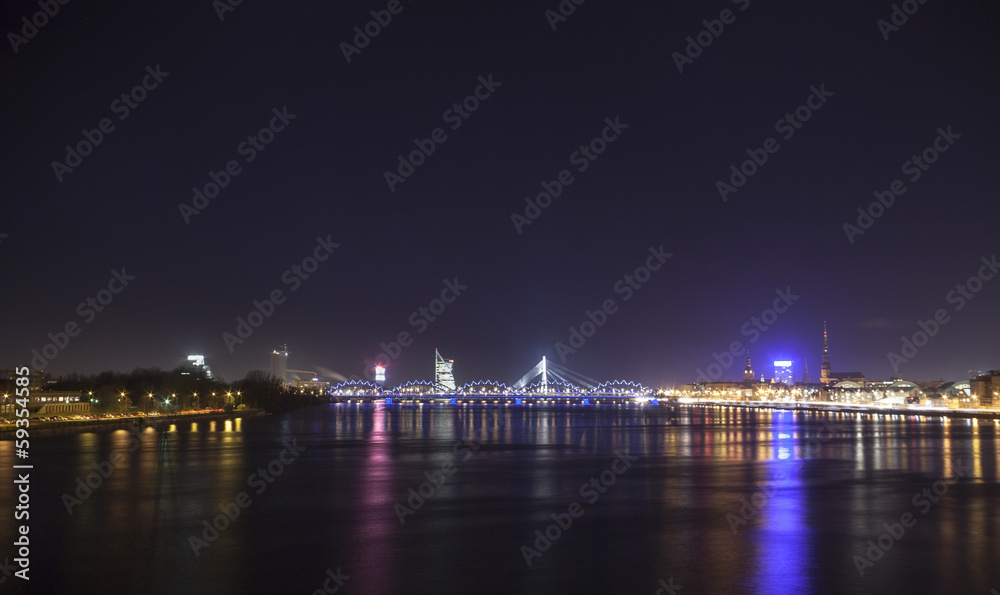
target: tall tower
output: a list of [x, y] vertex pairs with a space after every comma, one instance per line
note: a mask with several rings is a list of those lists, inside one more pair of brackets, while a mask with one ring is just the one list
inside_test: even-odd
[[754, 380], [754, 374], [752, 369], [751, 362], [748, 349], [747, 351], [746, 364], [743, 374], [743, 379], [744, 383], [752, 383]]
[[807, 358], [804, 361], [804, 372], [802, 380], [803, 384], [810, 384], [811, 380], [809, 376]]
[[828, 339], [826, 326], [826, 322], [824, 320], [823, 341], [823, 345], [821, 367], [821, 375], [820, 380], [822, 384], [828, 384], [830, 380], [831, 370], [828, 348]]
[[446, 360], [442, 357], [437, 349], [435, 349], [435, 389], [444, 394], [455, 391], [457, 388], [453, 373], [453, 366], [454, 360]]
[[287, 368], [288, 352], [286, 344], [282, 344], [273, 350], [270, 359], [270, 372], [272, 376], [277, 377], [284, 385], [287, 381]]

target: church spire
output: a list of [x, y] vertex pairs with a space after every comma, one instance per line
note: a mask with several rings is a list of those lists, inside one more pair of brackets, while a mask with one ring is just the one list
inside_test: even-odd
[[746, 352], [746, 365], [743, 374], [743, 382], [748, 383], [753, 382], [754, 378], [754, 374], [752, 369], [750, 357], [748, 349]]
[[821, 383], [828, 384], [830, 380], [831, 372], [831, 367], [829, 359], [828, 340], [826, 324], [824, 320], [823, 327], [823, 346], [821, 366]]

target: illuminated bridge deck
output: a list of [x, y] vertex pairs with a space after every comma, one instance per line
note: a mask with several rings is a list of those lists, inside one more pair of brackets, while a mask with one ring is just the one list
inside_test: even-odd
[[337, 403], [419, 404], [458, 405], [464, 404], [533, 405], [636, 405], [663, 406], [676, 404], [676, 400], [643, 396], [617, 395], [553, 395], [549, 396], [529, 395], [436, 395], [427, 394], [410, 396], [402, 395], [352, 395], [330, 396], [330, 402]]

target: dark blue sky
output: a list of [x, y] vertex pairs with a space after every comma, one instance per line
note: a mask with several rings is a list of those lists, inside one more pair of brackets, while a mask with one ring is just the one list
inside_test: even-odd
[[[659, 2], [582, 4], [553, 30], [544, 14], [559, 3], [408, 2], [348, 64], [343, 49], [386, 3], [242, 3], [220, 20], [211, 2], [124, 6], [70, 2], [23, 43], [11, 39], [40, 8], [33, 2], [7, 2], [0, 11], [2, 90], [0, 153], [5, 214], [0, 227], [0, 264], [3, 274], [0, 358], [4, 366], [24, 365], [69, 323], [80, 328], [44, 367], [49, 374], [178, 365], [188, 353], [203, 353], [215, 371], [230, 381], [266, 364], [273, 345], [288, 343], [292, 369], [330, 368], [346, 376], [366, 374], [364, 362], [404, 331], [413, 339], [390, 364], [390, 382], [431, 377], [434, 347], [454, 360], [458, 382], [487, 378], [512, 382], [544, 355], [561, 361], [557, 345], [609, 299], [611, 315], [563, 364], [596, 379], [628, 378], [656, 386], [690, 382], [735, 340], [750, 348], [757, 368], [775, 359], [809, 360], [811, 376], [818, 379], [823, 320], [829, 325], [833, 368], [880, 378], [894, 374], [888, 357], [941, 309], [948, 319], [900, 370], [911, 379], [964, 378], [970, 369], [998, 368], [1000, 281], [988, 280], [959, 309], [955, 291], [997, 253], [998, 5], [988, 2], [926, 3], [885, 39], [876, 22], [890, 19], [892, 3], [768, 3], [740, 0], [684, 6]], [[223, 337], [276, 289], [284, 300], [243, 343], [228, 345]], [[520, 231], [511, 218], [565, 169], [573, 180]], [[907, 188], [859, 236], [844, 231], [895, 179]], [[53, 166], [106, 119], [113, 127], [72, 172], [58, 175]], [[433, 152], [390, 190], [384, 175], [438, 130]], [[724, 202], [717, 185], [752, 156], [768, 159]], [[77, 307], [98, 294], [122, 268], [134, 278], [99, 312]], [[315, 253], [318, 238], [340, 245], [296, 284], [286, 272]], [[778, 289], [799, 296], [757, 336], [751, 322], [772, 306]], [[638, 288], [621, 285], [660, 247], [671, 256]], [[466, 288], [432, 321], [420, 314], [454, 279]], [[207, 205], [192, 198], [232, 162], [234, 176]], [[676, 57], [699, 34], [712, 42], [678, 72]], [[918, 178], [907, 162], [933, 145], [945, 133]], [[593, 161], [573, 154], [603, 134]], [[464, 119], [452, 108], [480, 90]], [[739, 379], [743, 361], [736, 361], [720, 377]], [[180, 204], [205, 207], [185, 221]], [[777, 122], [809, 102], [794, 124]], [[607, 130], [606, 117], [628, 126]]]

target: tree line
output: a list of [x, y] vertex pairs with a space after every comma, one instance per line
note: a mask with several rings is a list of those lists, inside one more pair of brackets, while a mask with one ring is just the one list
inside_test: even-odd
[[[45, 390], [62, 391], [82, 391], [81, 400], [90, 400], [93, 411], [104, 412], [124, 412], [135, 409], [141, 412], [171, 412], [202, 409], [223, 409], [239, 407], [260, 408], [270, 412], [284, 411], [318, 404], [326, 401], [324, 396], [298, 394], [284, 385], [280, 379], [263, 370], [252, 370], [242, 379], [229, 383], [217, 378], [210, 379], [182, 367], [167, 371], [157, 368], [137, 368], [129, 372], [106, 371], [90, 375], [71, 373], [56, 377], [45, 385]], [[9, 383], [12, 387], [2, 386], [0, 390], [13, 395], [13, 381], [3, 381], [4, 385]]]

